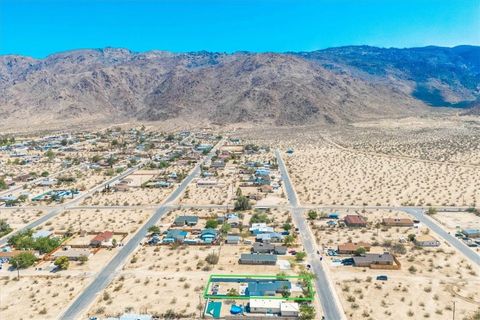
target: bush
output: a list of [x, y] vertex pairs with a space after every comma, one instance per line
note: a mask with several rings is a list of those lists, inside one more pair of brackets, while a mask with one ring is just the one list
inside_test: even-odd
[[218, 221], [215, 219], [211, 219], [207, 220], [206, 224], [206, 228], [216, 229], [218, 226]]
[[401, 254], [405, 254], [407, 250], [406, 249], [404, 245], [400, 243], [394, 244], [392, 248], [394, 253]]
[[298, 261], [303, 261], [305, 259], [306, 255], [306, 253], [304, 252], [297, 252], [295, 255], [295, 260]]
[[69, 261], [68, 257], [64, 256], [60, 256], [62, 257], [58, 257], [54, 262], [54, 265], [58, 267], [59, 269], [64, 270], [68, 269], [69, 265]]
[[318, 213], [317, 212], [313, 210], [309, 210], [307, 216], [308, 214], [308, 218], [311, 220], [313, 220], [317, 219], [318, 215]]
[[209, 253], [205, 259], [208, 263], [212, 265], [216, 265], [217, 264], [219, 260], [219, 256], [218, 255], [214, 253], [210, 253], [210, 255]]
[[302, 304], [300, 307], [300, 312], [299, 319], [302, 320], [310, 320], [315, 319], [316, 315], [315, 308], [312, 306], [308, 304]]

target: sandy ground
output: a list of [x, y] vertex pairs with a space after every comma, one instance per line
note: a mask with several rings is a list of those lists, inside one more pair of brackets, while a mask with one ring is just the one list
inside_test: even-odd
[[38, 228], [41, 229], [53, 230], [57, 232], [64, 232], [70, 229], [76, 232], [83, 230], [90, 232], [101, 232], [107, 230], [117, 232], [125, 232], [132, 233], [136, 231], [140, 225], [144, 223], [149, 216], [154, 213], [152, 209], [138, 209], [134, 210], [122, 209], [72, 209], [62, 213], [54, 219], [48, 221]]
[[473, 213], [465, 212], [445, 212], [441, 211], [432, 216], [436, 220], [441, 223], [443, 227], [452, 233], [460, 229], [480, 229], [480, 217]]
[[69, 302], [83, 289], [87, 282], [86, 278], [82, 276], [21, 276], [20, 281], [14, 280], [13, 276], [8, 277], [2, 277], [0, 281], [1, 285], [0, 296], [0, 318], [5, 319], [56, 319]]
[[299, 196], [302, 203], [353, 205], [389, 205], [393, 206], [405, 204], [422, 205], [468, 205], [480, 202], [480, 168], [458, 167], [446, 164], [428, 163], [420, 161], [387, 157], [368, 154], [363, 154], [346, 151], [330, 145], [322, 144], [318, 145], [298, 145], [294, 154], [286, 159], [287, 165]]
[[0, 209], [0, 219], [5, 219], [10, 226], [14, 231], [21, 228], [30, 222], [36, 219], [45, 214], [44, 210], [20, 209], [22, 208], [14, 209]]
[[[101, 295], [88, 314], [104, 314], [111, 315], [128, 309], [137, 312], [146, 310], [154, 314], [162, 314], [171, 309], [192, 319], [197, 319], [199, 312], [198, 308], [200, 303], [205, 303], [202, 294], [210, 274], [276, 274], [282, 271], [292, 275], [295, 270], [282, 270], [277, 266], [251, 266], [238, 264], [239, 252], [245, 252], [249, 251], [249, 246], [224, 245], [220, 247], [216, 246], [208, 247], [190, 247], [184, 246], [174, 249], [165, 246], [153, 247], [142, 247], [130, 260], [121, 273]], [[205, 261], [205, 257], [212, 252], [218, 253], [220, 249], [220, 259], [218, 265], [210, 265]]]
[[[401, 270], [376, 270], [346, 266], [336, 266], [331, 262], [334, 257], [325, 257], [332, 279], [335, 284], [343, 306], [349, 319], [417, 319], [421, 318], [444, 319], [452, 319], [452, 301], [456, 302], [456, 315], [460, 319], [480, 306], [480, 293], [475, 288], [480, 287], [479, 269], [464, 258], [439, 237], [431, 234], [441, 241], [439, 248], [417, 248], [410, 242], [404, 243], [406, 254], [396, 253], [401, 263]], [[365, 228], [331, 228], [326, 226], [325, 220], [314, 222], [312, 228], [319, 244], [325, 248], [336, 248], [337, 244], [349, 241], [364, 241], [373, 245], [372, 252], [394, 251], [391, 246], [411, 234], [421, 234], [427, 232], [426, 228], [385, 227], [375, 228], [376, 223], [385, 217], [407, 217], [404, 213], [384, 210], [359, 212], [367, 217], [372, 226]], [[387, 275], [390, 279], [384, 282], [375, 280], [378, 275]], [[340, 211], [341, 216], [355, 213]]]
[[[199, 319], [200, 305], [205, 303], [202, 294], [208, 278], [212, 274], [277, 274], [282, 271], [288, 274], [296, 274], [303, 268], [294, 261], [294, 257], [289, 255], [278, 258], [290, 262], [290, 269], [282, 270], [279, 265], [273, 266], [263, 266], [241, 265], [237, 263], [241, 253], [248, 253], [251, 245], [230, 245], [224, 244], [220, 246], [181, 246], [177, 247], [163, 246], [142, 246], [130, 257], [128, 262], [121, 272], [104, 292], [99, 296], [88, 315], [115, 315], [124, 311], [145, 312], [160, 315], [166, 312], [170, 309], [190, 319]], [[160, 223], [162, 231], [168, 228], [178, 214], [196, 215], [200, 217], [220, 216], [226, 211], [209, 209], [184, 209], [170, 212]], [[289, 211], [270, 210], [268, 214], [273, 221], [270, 225], [280, 228], [285, 222], [289, 221]], [[219, 254], [220, 258], [218, 264], [214, 265], [209, 264], [204, 260], [210, 253]], [[253, 211], [243, 212], [242, 222], [247, 225]], [[291, 247], [298, 251], [303, 249], [298, 243]], [[201, 219], [198, 226], [202, 227], [207, 219]], [[245, 235], [245, 239], [255, 239], [251, 236]], [[240, 231], [232, 228], [232, 232]], [[229, 310], [225, 305], [224, 310]]]
[[127, 191], [121, 191], [97, 192], [82, 202], [82, 205], [89, 206], [115, 206], [122, 205], [120, 206], [137, 205], [160, 205], [166, 197], [171, 193], [174, 188], [174, 186], [166, 188], [141, 188], [137, 187], [131, 188]]

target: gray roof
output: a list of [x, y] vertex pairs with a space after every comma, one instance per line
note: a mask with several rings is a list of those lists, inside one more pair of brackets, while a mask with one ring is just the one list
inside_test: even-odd
[[241, 258], [239, 258], [243, 261], [266, 261], [275, 262], [277, 261], [277, 257], [276, 255], [266, 254], [241, 254]]
[[193, 223], [197, 223], [198, 222], [198, 218], [197, 216], [193, 216], [183, 215], [184, 216], [179, 216], [175, 219], [174, 223], [177, 224]]
[[387, 253], [379, 254], [374, 254], [368, 253], [361, 256], [357, 256], [353, 257], [354, 263], [357, 264], [371, 263], [378, 262], [386, 262], [393, 263], [393, 257], [391, 254]]

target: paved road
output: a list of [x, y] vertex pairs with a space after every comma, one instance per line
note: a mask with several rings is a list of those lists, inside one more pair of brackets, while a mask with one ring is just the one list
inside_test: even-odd
[[316, 251], [316, 242], [310, 230], [304, 215], [304, 209], [300, 208], [298, 199], [289, 177], [288, 172], [281, 156], [280, 152], [276, 149], [276, 156], [277, 160], [284, 184], [288, 199], [292, 207], [292, 218], [297, 228], [299, 229], [300, 237], [312, 267], [313, 272], [316, 276], [315, 280], [316, 290], [319, 296], [321, 305], [324, 313], [325, 319], [330, 320], [338, 320], [346, 318], [342, 310], [337, 303], [336, 294], [334, 290], [331, 286], [326, 273]]
[[440, 236], [452, 246], [462, 253], [465, 256], [478, 266], [480, 266], [480, 255], [474, 251], [454, 236], [450, 234], [435, 222], [429, 216], [424, 214], [424, 210], [420, 209], [408, 208], [401, 208], [399, 209], [411, 215], [428, 227]]
[[68, 209], [76, 206], [80, 202], [97, 191], [101, 190], [106, 186], [124, 178], [139, 169], [144, 163], [139, 164], [108, 180], [98, 185], [84, 193], [82, 193], [75, 198], [64, 205], [55, 207], [49, 212], [38, 219], [28, 224], [22, 228], [0, 239], [0, 246], [6, 244], [8, 240], [8, 238], [17, 233], [28, 229], [32, 229], [37, 227], [64, 211]]
[[83, 312], [94, 300], [97, 294], [104, 290], [113, 279], [117, 270], [122, 266], [129, 255], [138, 247], [141, 242], [147, 235], [149, 227], [155, 224], [172, 208], [171, 203], [175, 201], [184, 191], [191, 181], [200, 174], [201, 166], [205, 161], [209, 161], [218, 147], [225, 141], [221, 140], [205, 159], [196, 165], [195, 167], [176, 189], [168, 196], [164, 202], [148, 220], [124, 246], [120, 248], [118, 253], [114, 257], [97, 275], [96, 277], [74, 301], [67, 309], [59, 319], [70, 320], [79, 318]]

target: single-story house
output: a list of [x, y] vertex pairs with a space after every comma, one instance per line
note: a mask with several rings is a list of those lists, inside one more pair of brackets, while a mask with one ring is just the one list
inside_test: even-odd
[[211, 243], [217, 239], [218, 235], [218, 231], [214, 229], [209, 228], [201, 231], [200, 238], [204, 243]]
[[224, 160], [215, 160], [217, 161], [213, 161], [210, 166], [213, 168], [225, 168], [225, 164]]
[[280, 313], [282, 317], [297, 317], [299, 316], [300, 308], [299, 304], [295, 302], [289, 302], [285, 301], [281, 303], [280, 310], [281, 311]]
[[27, 252], [33, 254], [35, 254], [35, 251], [29, 250], [28, 251], [22, 250], [12, 250], [6, 251], [0, 250], [0, 259], [7, 259], [7, 260], [21, 253], [25, 253]]
[[367, 223], [364, 217], [363, 217], [359, 215], [346, 215], [344, 219], [345, 224], [349, 227], [366, 227]]
[[290, 281], [286, 280], [261, 280], [257, 281], [248, 282], [248, 286], [245, 291], [245, 295], [250, 296], [258, 296], [256, 297], [265, 296], [274, 296], [278, 293], [286, 292], [291, 289], [291, 285]]
[[422, 247], [438, 247], [440, 244], [441, 243], [432, 236], [428, 234], [424, 234], [426, 235], [420, 235], [415, 238], [415, 244]]
[[254, 235], [256, 235], [266, 233], [271, 233], [274, 231], [273, 227], [267, 226], [266, 223], [253, 223], [249, 229], [250, 232]]
[[462, 232], [462, 234], [469, 238], [476, 238], [480, 237], [480, 229], [463, 229]]
[[277, 261], [277, 255], [263, 254], [241, 254], [241, 256], [239, 262], [240, 264], [255, 265], [275, 265]]
[[283, 241], [284, 237], [282, 234], [275, 232], [271, 232], [269, 233], [265, 233], [257, 234], [256, 237], [256, 241], [266, 243], [279, 243]]
[[97, 247], [100, 246], [109, 246], [111, 245], [111, 241], [113, 237], [113, 232], [109, 231], [105, 231], [100, 233], [96, 236], [90, 241], [90, 245], [93, 246]]
[[234, 228], [240, 226], [242, 224], [240, 218], [235, 214], [227, 214], [226, 219], [227, 217], [226, 223], [230, 225], [230, 226]]
[[188, 232], [181, 230], [173, 229], [169, 229], [171, 230], [168, 230], [162, 241], [162, 243], [174, 243], [178, 242], [179, 243], [183, 243], [185, 239], [188, 235]]
[[174, 223], [175, 226], [186, 226], [184, 225], [191, 226], [195, 226], [198, 222], [199, 218], [197, 216], [183, 215], [175, 218]]
[[275, 247], [273, 244], [267, 243], [261, 243], [255, 242], [257, 243], [254, 243], [251, 249], [251, 252], [254, 253], [260, 253], [273, 254], [274, 252]]
[[216, 179], [201, 179], [197, 180], [197, 186], [216, 186], [218, 183]]
[[225, 243], [226, 242], [228, 244], [239, 244], [241, 240], [241, 237], [238, 235], [227, 235]]
[[33, 233], [32, 237], [33, 239], [46, 238], [50, 237], [53, 233], [52, 231], [46, 230], [40, 230]]
[[413, 227], [414, 223], [413, 224], [413, 220], [406, 218], [384, 218], [382, 221], [383, 225], [388, 226], [407, 227]]
[[337, 250], [339, 254], [354, 254], [358, 249], [362, 247], [367, 251], [369, 251], [371, 247], [369, 243], [363, 242], [354, 243], [352, 242], [346, 242], [348, 243], [340, 244], [338, 245]]
[[281, 311], [281, 302], [283, 301], [276, 299], [250, 299], [249, 302], [250, 313], [273, 314], [279, 314]]
[[393, 265], [394, 263], [393, 255], [389, 254], [391, 253], [375, 254], [368, 253], [361, 256], [357, 256], [353, 257], [353, 261], [355, 266], [360, 267], [369, 267], [372, 265]]
[[269, 185], [262, 185], [260, 188], [262, 192], [266, 193], [270, 193], [273, 192], [273, 187]]

